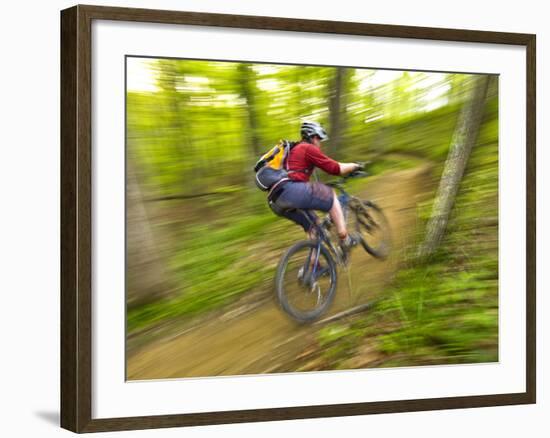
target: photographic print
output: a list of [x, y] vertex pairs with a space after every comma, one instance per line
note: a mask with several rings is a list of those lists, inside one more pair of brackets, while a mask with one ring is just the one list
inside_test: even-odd
[[61, 427], [79, 433], [527, 404], [536, 403], [536, 38], [534, 34], [442, 28], [78, 5], [61, 11], [61, 312], [60, 361]]
[[126, 56], [126, 377], [131, 380], [250, 375], [495, 362], [499, 361], [498, 291], [499, 107], [499, 75], [324, 66]]

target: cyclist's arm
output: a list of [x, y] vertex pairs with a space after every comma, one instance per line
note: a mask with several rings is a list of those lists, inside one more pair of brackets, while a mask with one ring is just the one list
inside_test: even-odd
[[309, 146], [306, 152], [306, 155], [308, 162], [319, 168], [332, 175], [346, 175], [354, 171], [359, 169], [361, 167], [356, 163], [340, 163], [332, 159], [321, 152], [320, 149], [314, 146]]
[[338, 163], [340, 168], [340, 175], [344, 176], [359, 169], [360, 169], [360, 165], [356, 163]]
[[319, 148], [311, 145], [306, 148], [306, 159], [308, 163], [321, 169], [327, 173], [333, 175], [340, 175], [340, 167], [339, 163], [322, 153]]

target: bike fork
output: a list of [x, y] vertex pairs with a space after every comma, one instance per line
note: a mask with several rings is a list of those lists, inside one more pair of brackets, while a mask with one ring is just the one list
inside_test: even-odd
[[[315, 278], [315, 274], [318, 267], [319, 258], [321, 249], [321, 240], [318, 241], [316, 248], [311, 248], [309, 252], [308, 256], [306, 260], [306, 264], [303, 268], [305, 274], [303, 278], [305, 285], [311, 283], [311, 280]], [[313, 265], [311, 265], [311, 259], [313, 255], [313, 251], [315, 251], [314, 260]], [[310, 271], [311, 268], [311, 273]]]

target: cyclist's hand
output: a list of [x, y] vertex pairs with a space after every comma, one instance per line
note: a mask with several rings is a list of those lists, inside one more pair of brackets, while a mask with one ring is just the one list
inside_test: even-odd
[[368, 163], [369, 162], [358, 162], [354, 163], [356, 167], [349, 175], [351, 177], [363, 177], [368, 176], [368, 173], [364, 171]]

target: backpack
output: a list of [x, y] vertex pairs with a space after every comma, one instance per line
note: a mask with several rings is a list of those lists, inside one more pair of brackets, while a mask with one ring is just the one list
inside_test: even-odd
[[288, 178], [288, 167], [287, 160], [291, 149], [299, 142], [293, 142], [286, 140], [281, 140], [280, 142], [259, 158], [254, 168], [256, 174], [255, 179], [257, 187], [264, 191], [269, 191], [274, 184]]

